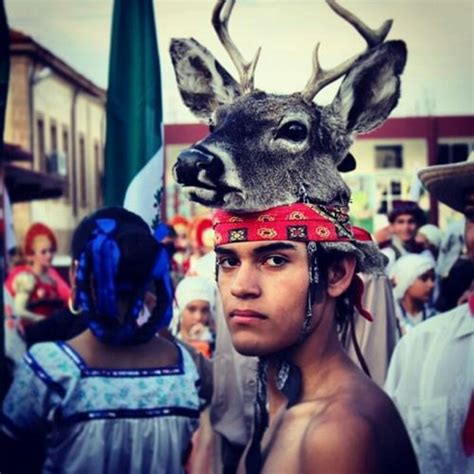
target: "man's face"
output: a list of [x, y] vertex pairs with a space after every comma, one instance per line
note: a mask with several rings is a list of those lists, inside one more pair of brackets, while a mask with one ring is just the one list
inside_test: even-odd
[[464, 214], [466, 219], [465, 230], [465, 239], [468, 257], [474, 262], [474, 190], [471, 190], [467, 193], [466, 204], [464, 211]]
[[226, 319], [231, 335], [233, 344], [237, 351], [245, 355], [259, 356], [274, 353], [292, 345], [296, 342], [302, 328], [306, 308], [309, 279], [306, 243], [281, 241], [283, 242], [251, 242], [227, 244], [216, 248], [217, 258], [219, 268], [218, 283], [223, 302]]
[[403, 242], [410, 242], [415, 238], [417, 231], [418, 226], [416, 221], [414, 217], [410, 214], [402, 214], [396, 217], [392, 225], [392, 232]]

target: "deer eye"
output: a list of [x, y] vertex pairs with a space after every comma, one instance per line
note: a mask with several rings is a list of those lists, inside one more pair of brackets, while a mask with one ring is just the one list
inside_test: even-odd
[[306, 139], [308, 134], [308, 131], [305, 125], [295, 121], [291, 121], [286, 123], [279, 129], [277, 133], [276, 138], [281, 138], [296, 142], [300, 142]]

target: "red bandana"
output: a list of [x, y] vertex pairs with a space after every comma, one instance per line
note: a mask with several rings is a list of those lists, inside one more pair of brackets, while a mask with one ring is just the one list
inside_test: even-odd
[[310, 241], [323, 242], [355, 241], [372, 241], [370, 234], [362, 228], [354, 227], [350, 224], [346, 208], [321, 206], [310, 204], [297, 203], [289, 205], [275, 207], [265, 211], [241, 214], [231, 213], [221, 210], [216, 210], [213, 215], [213, 224], [215, 232], [215, 242], [216, 246], [237, 242], [268, 241], [299, 241], [306, 242]]

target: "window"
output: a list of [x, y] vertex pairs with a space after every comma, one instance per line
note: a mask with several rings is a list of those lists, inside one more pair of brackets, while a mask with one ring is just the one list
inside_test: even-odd
[[44, 120], [42, 117], [38, 117], [36, 122], [37, 148], [37, 165], [39, 171], [45, 171], [46, 167], [45, 143], [45, 135]]
[[79, 164], [80, 172], [79, 181], [80, 179], [79, 186], [79, 199], [81, 207], [87, 207], [87, 194], [86, 163], [86, 155], [85, 138], [81, 135], [79, 139]]
[[103, 204], [102, 183], [103, 179], [103, 169], [99, 144], [96, 140], [94, 143], [94, 159], [96, 174], [95, 182], [96, 188], [96, 193], [97, 207], [101, 207]]
[[62, 151], [65, 157], [66, 161], [66, 184], [64, 194], [66, 201], [68, 202], [70, 198], [70, 186], [69, 175], [70, 165], [69, 142], [69, 134], [68, 130], [65, 125], [62, 130]]
[[403, 147], [400, 145], [382, 145], [378, 146], [375, 146], [375, 169], [399, 169], [403, 168]]
[[55, 122], [51, 122], [50, 127], [50, 150], [52, 154], [56, 153], [58, 152], [57, 133], [57, 127]]
[[466, 160], [470, 152], [474, 150], [474, 142], [454, 142], [452, 143], [438, 144], [438, 153], [437, 164], [443, 164], [458, 163]]
[[387, 214], [391, 211], [392, 207], [392, 202], [401, 198], [401, 194], [402, 188], [400, 180], [391, 180], [379, 184], [379, 191], [381, 195], [380, 205], [376, 213], [383, 214]]

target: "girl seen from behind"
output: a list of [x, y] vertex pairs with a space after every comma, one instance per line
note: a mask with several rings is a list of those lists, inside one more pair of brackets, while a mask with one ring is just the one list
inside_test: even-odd
[[[45, 457], [42, 472], [80, 473], [87, 472], [114, 473], [182, 472], [203, 404], [196, 387], [200, 386], [200, 377], [190, 354], [181, 344], [156, 336], [157, 331], [170, 322], [172, 295], [166, 249], [153, 238], [146, 223], [139, 216], [120, 208], [107, 208], [96, 212], [81, 222], [73, 238], [73, 249], [82, 248], [79, 260], [74, 262], [72, 287], [75, 292], [75, 306], [87, 315], [88, 329], [72, 340], [37, 344], [28, 352], [3, 405], [4, 432], [12, 439], [27, 443], [33, 438], [45, 440]], [[147, 308], [143, 301], [155, 300], [146, 297], [147, 291], [154, 291], [156, 298], [156, 306]]]

